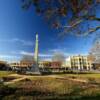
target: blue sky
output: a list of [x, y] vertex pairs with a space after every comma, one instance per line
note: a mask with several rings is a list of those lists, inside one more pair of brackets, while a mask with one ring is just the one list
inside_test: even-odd
[[30, 9], [26, 11], [21, 8], [21, 0], [0, 0], [0, 59], [12, 61], [13, 60], [17, 60], [25, 54], [32, 54], [34, 53], [35, 35], [37, 32], [39, 35], [39, 50], [40, 56], [43, 56], [48, 57], [54, 53], [55, 52], [63, 52], [67, 57], [67, 55], [82, 54], [88, 54], [89, 51], [92, 45], [94, 37], [94, 35], [93, 35], [86, 37], [79, 37], [72, 35], [68, 35], [64, 38], [63, 39], [59, 39], [57, 36], [58, 32], [55, 30], [51, 28], [45, 23], [44, 19], [39, 16], [35, 13], [34, 8], [30, 8]]

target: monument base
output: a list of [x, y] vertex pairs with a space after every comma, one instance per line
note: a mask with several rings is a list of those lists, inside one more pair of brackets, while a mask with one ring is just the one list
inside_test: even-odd
[[38, 65], [34, 64], [31, 68], [32, 69], [27, 70], [26, 73], [26, 74], [35, 75], [41, 75], [41, 73], [39, 69]]
[[29, 75], [42, 75], [40, 74], [42, 73], [38, 72], [26, 71], [26, 74]]

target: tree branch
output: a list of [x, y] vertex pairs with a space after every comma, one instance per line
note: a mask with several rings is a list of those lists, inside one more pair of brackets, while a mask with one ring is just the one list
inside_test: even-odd
[[92, 28], [84, 33], [82, 34], [85, 36], [94, 32], [100, 29], [100, 26], [95, 27], [97, 28]]
[[95, 16], [83, 16], [83, 18], [86, 18], [84, 19], [89, 20], [100, 21], [100, 18]]
[[77, 20], [74, 24], [74, 22], [67, 26], [64, 26], [64, 28], [72, 28], [79, 24], [84, 20], [81, 19], [79, 20]]

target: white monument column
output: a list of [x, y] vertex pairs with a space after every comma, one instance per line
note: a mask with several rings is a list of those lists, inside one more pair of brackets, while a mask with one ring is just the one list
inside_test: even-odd
[[35, 62], [32, 67], [29, 71], [26, 72], [29, 74], [40, 74], [38, 63], [38, 34], [36, 34], [35, 46], [34, 53], [34, 60]]
[[36, 34], [36, 37], [35, 46], [34, 59], [37, 66], [38, 64], [38, 34]]

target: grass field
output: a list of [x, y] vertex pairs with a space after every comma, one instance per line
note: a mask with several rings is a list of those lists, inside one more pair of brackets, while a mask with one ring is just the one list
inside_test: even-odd
[[99, 74], [93, 73], [89, 73], [91, 74], [86, 73], [88, 74], [63, 74], [60, 76], [68, 77], [73, 76], [79, 78], [77, 77], [89, 78], [100, 78], [100, 74], [98, 73]]
[[0, 78], [3, 77], [7, 76], [14, 73], [15, 72], [9, 71], [0, 71]]
[[[0, 85], [0, 96], [1, 100], [100, 100], [100, 74], [63, 74], [59, 75], [55, 75], [41, 76], [36, 76], [30, 77], [15, 83], [10, 85], [5, 86], [4, 84]], [[4, 73], [4, 77], [6, 74], [7, 76], [12, 73], [7, 72], [1, 72]], [[81, 81], [79, 80], [86, 80], [86, 82]], [[77, 80], [78, 80], [80, 81], [76, 81]]]

